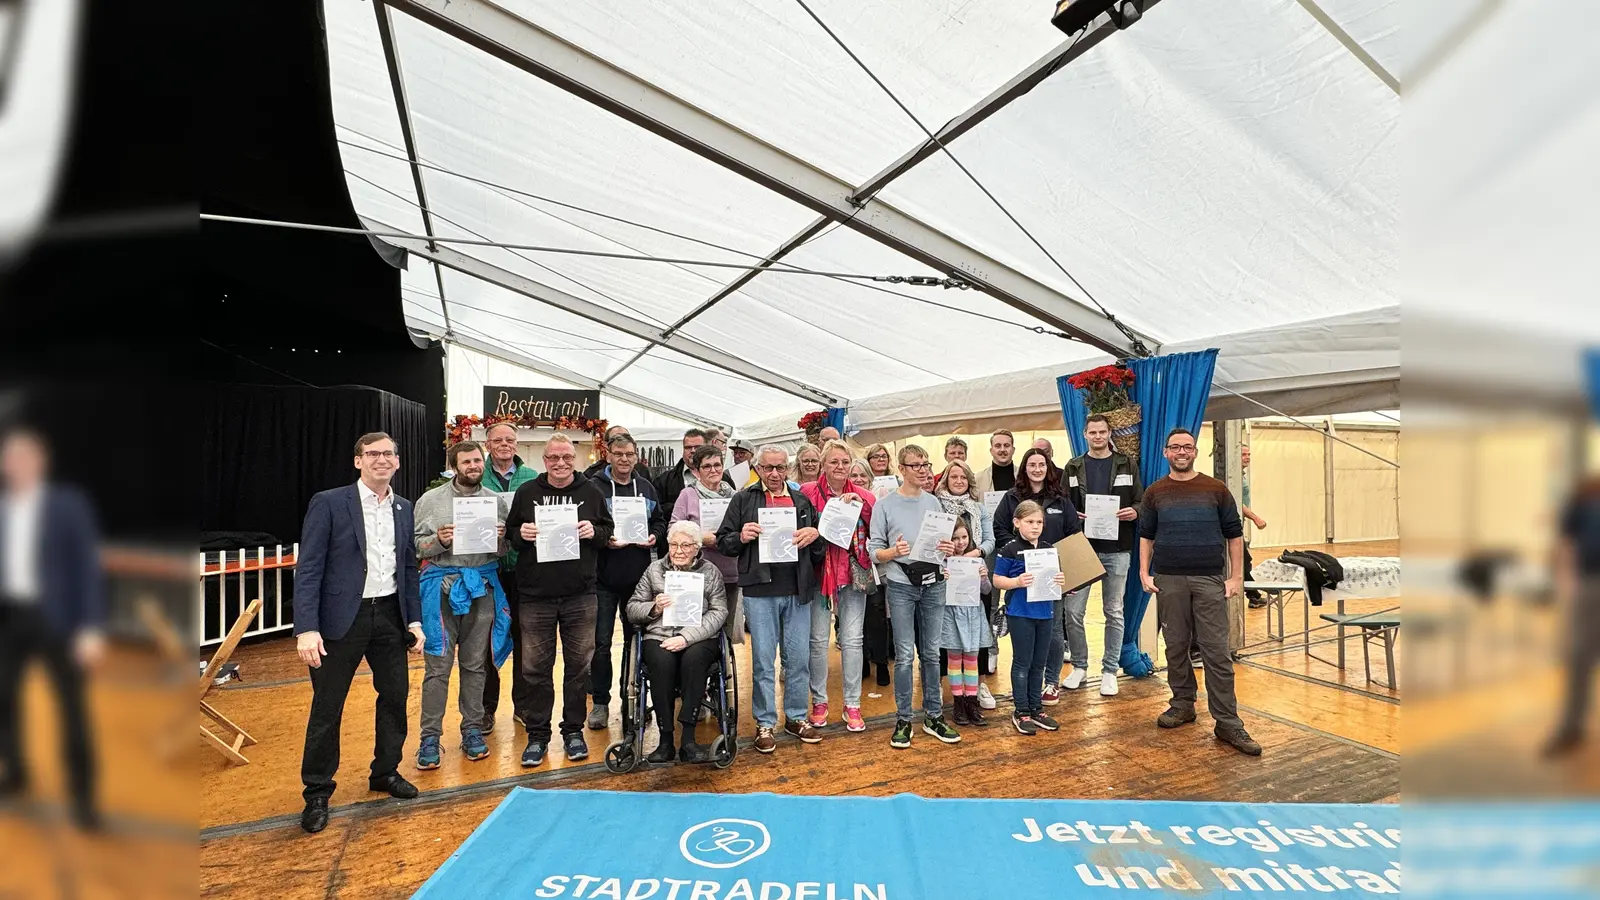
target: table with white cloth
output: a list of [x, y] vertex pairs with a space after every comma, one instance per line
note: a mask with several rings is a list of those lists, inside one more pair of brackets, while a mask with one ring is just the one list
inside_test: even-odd
[[[1337, 557], [1344, 574], [1336, 589], [1322, 588], [1324, 601], [1332, 600], [1336, 604], [1338, 615], [1344, 616], [1346, 600], [1399, 597], [1401, 588], [1401, 561], [1399, 557]], [[1306, 569], [1275, 559], [1267, 559], [1255, 563], [1252, 570], [1253, 581], [1304, 586]], [[1338, 625], [1338, 652], [1337, 661], [1323, 659], [1310, 651], [1310, 594], [1302, 590], [1305, 606], [1305, 650], [1308, 655], [1341, 669], [1345, 668], [1345, 625]]]

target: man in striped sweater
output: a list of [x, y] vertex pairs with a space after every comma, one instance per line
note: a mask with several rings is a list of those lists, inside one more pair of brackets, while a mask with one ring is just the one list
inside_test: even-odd
[[1263, 750], [1247, 733], [1237, 712], [1232, 661], [1228, 645], [1228, 599], [1243, 591], [1243, 528], [1237, 504], [1224, 483], [1194, 470], [1197, 447], [1193, 433], [1178, 427], [1167, 434], [1164, 451], [1171, 473], [1146, 489], [1140, 516], [1140, 577], [1145, 590], [1156, 595], [1159, 621], [1165, 635], [1168, 678], [1173, 700], [1156, 722], [1161, 728], [1174, 728], [1196, 721], [1197, 683], [1189, 657], [1190, 645], [1198, 645], [1205, 669], [1208, 705], [1217, 738], [1249, 756], [1259, 756]]

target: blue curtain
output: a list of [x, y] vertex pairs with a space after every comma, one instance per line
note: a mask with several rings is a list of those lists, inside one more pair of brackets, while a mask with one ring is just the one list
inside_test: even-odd
[[[1165, 476], [1170, 470], [1163, 454], [1164, 437], [1171, 428], [1183, 426], [1198, 434], [1201, 427], [1213, 380], [1217, 349], [1129, 360], [1126, 365], [1136, 375], [1130, 398], [1141, 406], [1139, 470], [1146, 486]], [[1138, 577], [1139, 547], [1134, 544], [1124, 601], [1126, 627], [1121, 662], [1124, 671], [1139, 678], [1152, 674], [1154, 667], [1148, 655], [1140, 650], [1138, 643], [1139, 627], [1150, 600]], [[1066, 375], [1057, 379], [1064, 421], [1075, 457], [1088, 451], [1082, 434], [1088, 413], [1080, 393], [1068, 384]]]
[[841, 435], [845, 435], [845, 420], [846, 412], [845, 408], [839, 407], [833, 407], [824, 409], [825, 416], [824, 427], [832, 427], [837, 429]]
[[1584, 365], [1591, 408], [1595, 418], [1600, 421], [1600, 349], [1589, 349], [1585, 355]]

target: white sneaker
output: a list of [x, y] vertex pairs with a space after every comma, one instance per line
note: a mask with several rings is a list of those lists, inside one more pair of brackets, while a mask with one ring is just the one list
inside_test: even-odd
[[980, 682], [977, 693], [977, 703], [980, 708], [986, 710], [994, 710], [996, 707], [996, 700], [986, 684]]
[[992, 675], [997, 673], [998, 669], [998, 653], [992, 650], [987, 660], [986, 674]]
[[1100, 692], [1103, 696], [1114, 696], [1118, 694], [1119, 690], [1118, 678], [1115, 673], [1102, 673]]
[[1074, 667], [1062, 683], [1061, 687], [1071, 690], [1075, 690], [1080, 688], [1084, 682], [1086, 673], [1084, 669]]

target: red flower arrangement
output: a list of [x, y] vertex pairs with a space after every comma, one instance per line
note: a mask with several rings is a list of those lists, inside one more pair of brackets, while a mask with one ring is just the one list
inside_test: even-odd
[[541, 420], [533, 416], [520, 417], [507, 415], [483, 417], [472, 415], [456, 415], [447, 425], [445, 443], [446, 447], [470, 439], [474, 426], [488, 426], [503, 422], [529, 428], [545, 426], [551, 426], [559, 430], [591, 433], [597, 442], [602, 441], [609, 424], [605, 419], [562, 417], [553, 421]]
[[826, 412], [818, 410], [810, 412], [802, 416], [797, 422], [797, 426], [804, 431], [820, 430], [824, 425], [826, 420]]
[[1067, 379], [1069, 385], [1084, 392], [1089, 413], [1103, 413], [1131, 405], [1128, 390], [1135, 381], [1134, 372], [1127, 368], [1115, 365], [1107, 365], [1073, 375]]

